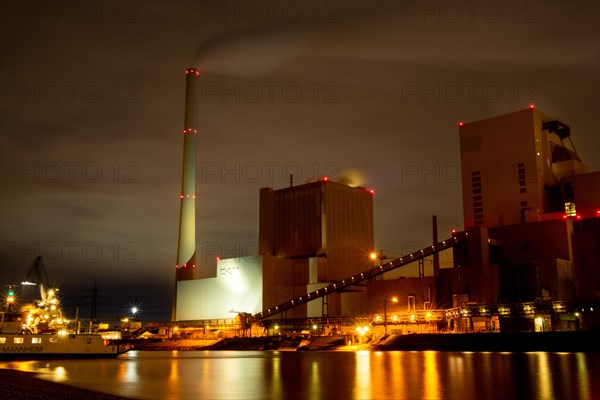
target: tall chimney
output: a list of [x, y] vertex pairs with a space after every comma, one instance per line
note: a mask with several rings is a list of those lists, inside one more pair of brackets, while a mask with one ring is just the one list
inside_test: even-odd
[[196, 169], [196, 145], [198, 130], [198, 106], [199, 70], [195, 68], [186, 68], [186, 92], [184, 126], [183, 132], [184, 140], [182, 178], [182, 187], [180, 195], [180, 210], [179, 233], [176, 268], [176, 277], [172, 315], [172, 320], [176, 322], [177, 286], [178, 281], [194, 279], [194, 272], [196, 268], [195, 212], [195, 201], [196, 195], [195, 191]]

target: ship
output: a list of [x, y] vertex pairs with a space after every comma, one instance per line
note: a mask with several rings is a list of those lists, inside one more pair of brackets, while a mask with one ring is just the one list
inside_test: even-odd
[[117, 345], [112, 345], [104, 341], [100, 335], [96, 334], [77, 334], [61, 331], [54, 333], [43, 334], [23, 333], [0, 333], [0, 360], [27, 360], [50, 359], [79, 358], [114, 358], [128, 349]]
[[[39, 287], [40, 298], [32, 302], [19, 306], [14, 289], [15, 285], [10, 285], [5, 297], [4, 309], [0, 311], [0, 360], [24, 360], [70, 358], [108, 358], [115, 357], [127, 351], [129, 347], [104, 340], [100, 334], [92, 333], [80, 333], [78, 317], [75, 321], [70, 321], [63, 315], [58, 294], [59, 288], [52, 287], [38, 279], [37, 283], [31, 283], [26, 280], [22, 285], [35, 285]], [[43, 269], [40, 256], [32, 265], [32, 269]]]

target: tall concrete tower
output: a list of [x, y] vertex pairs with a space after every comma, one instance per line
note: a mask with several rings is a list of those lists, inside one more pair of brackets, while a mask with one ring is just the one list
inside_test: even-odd
[[179, 232], [177, 255], [175, 288], [172, 313], [172, 320], [176, 321], [177, 282], [194, 279], [194, 272], [196, 268], [195, 216], [195, 202], [196, 156], [196, 145], [198, 130], [198, 108], [199, 70], [195, 68], [186, 68], [186, 93], [184, 127], [183, 131], [184, 139], [182, 179]]

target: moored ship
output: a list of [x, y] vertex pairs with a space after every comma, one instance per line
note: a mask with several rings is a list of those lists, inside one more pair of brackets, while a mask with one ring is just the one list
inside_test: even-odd
[[100, 335], [94, 334], [74, 334], [63, 331], [48, 334], [18, 333], [0, 333], [0, 360], [10, 360], [17, 359], [22, 360], [68, 358], [109, 358], [118, 356], [125, 350], [116, 345], [106, 344]]
[[[3, 309], [0, 313], [0, 360], [25, 359], [92, 358], [105, 358], [116, 357], [130, 348], [113, 344], [104, 340], [100, 334], [79, 332], [79, 321], [69, 321], [63, 314], [58, 296], [58, 288], [48, 288], [47, 284], [38, 281], [40, 299], [19, 306], [13, 285], [9, 286]], [[32, 265], [32, 269], [43, 269], [39, 256]], [[26, 280], [23, 284], [33, 284]]]

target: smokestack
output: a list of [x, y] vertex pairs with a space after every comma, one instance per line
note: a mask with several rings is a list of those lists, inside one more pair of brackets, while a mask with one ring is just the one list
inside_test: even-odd
[[176, 268], [176, 282], [173, 305], [172, 320], [176, 321], [177, 282], [180, 281], [193, 279], [196, 266], [195, 214], [196, 144], [198, 129], [198, 106], [199, 70], [195, 68], [186, 68], [186, 89], [185, 112], [183, 134], [184, 138], [182, 180], [182, 187], [180, 195], [180, 210], [179, 233]]

